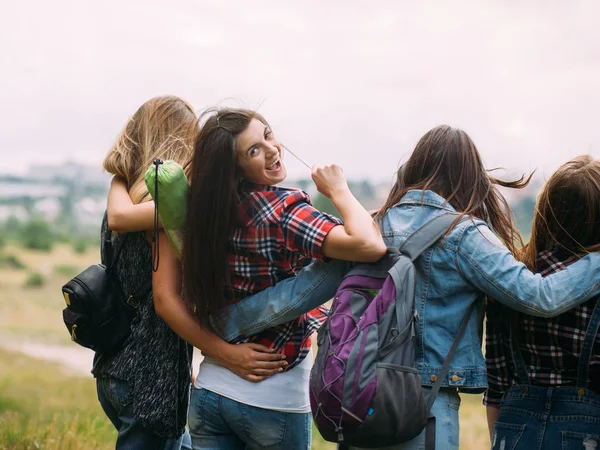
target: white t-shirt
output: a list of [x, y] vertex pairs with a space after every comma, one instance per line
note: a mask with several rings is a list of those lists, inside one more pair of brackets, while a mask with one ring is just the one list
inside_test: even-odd
[[256, 383], [245, 380], [230, 371], [215, 360], [207, 357], [200, 364], [199, 372], [194, 385], [197, 389], [205, 389], [244, 404], [271, 410], [294, 413], [306, 413], [311, 411], [308, 386], [313, 359], [312, 350], [308, 354], [300, 364], [288, 371], [277, 374], [263, 381]]

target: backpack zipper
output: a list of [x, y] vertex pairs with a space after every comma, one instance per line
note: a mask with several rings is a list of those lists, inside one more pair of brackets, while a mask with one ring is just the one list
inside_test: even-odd
[[357, 416], [344, 407], [342, 405], [341, 410], [341, 411], [347, 414], [353, 418], [361, 423], [365, 421], [363, 420], [362, 420]]

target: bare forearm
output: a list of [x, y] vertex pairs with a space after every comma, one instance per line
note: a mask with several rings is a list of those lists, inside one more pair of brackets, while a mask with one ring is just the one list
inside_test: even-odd
[[380, 234], [379, 230], [371, 216], [358, 201], [349, 189], [344, 189], [335, 193], [331, 198], [332, 202], [341, 215], [344, 222], [344, 228], [349, 237], [361, 238], [366, 240], [379, 238]]
[[108, 225], [111, 230], [118, 232], [132, 232], [152, 230], [154, 225], [154, 202], [146, 202], [138, 205], [110, 204], [110, 201], [107, 208], [107, 213]]
[[323, 243], [323, 254], [328, 257], [361, 262], [370, 262], [379, 260], [386, 252], [386, 247], [378, 228], [369, 214], [358, 201], [351, 192], [340, 167], [335, 165], [327, 166], [314, 166], [311, 175], [320, 193], [331, 199], [334, 205], [340, 213], [344, 221], [343, 227], [337, 226], [330, 230]]
[[379, 230], [372, 218], [348, 189], [332, 194], [331, 199], [343, 218], [345, 225], [335, 227], [330, 231], [325, 239], [322, 252], [328, 257], [339, 259], [363, 262], [371, 262], [379, 260], [385, 253], [387, 249]]
[[495, 424], [499, 416], [499, 409], [495, 407], [489, 406], [487, 406], [486, 409], [487, 418], [488, 426], [490, 437], [491, 440], [492, 438]]
[[152, 230], [154, 225], [154, 202], [146, 202], [138, 204], [134, 204], [129, 196], [126, 184], [124, 180], [118, 177], [114, 177], [111, 183], [107, 201], [107, 212], [108, 226], [112, 231], [121, 232], [131, 232]]
[[203, 354], [216, 359], [223, 363], [226, 362], [224, 356], [227, 347], [231, 345], [219, 337], [211, 331], [202, 327], [183, 302], [179, 297], [157, 302], [155, 299], [155, 307], [157, 315], [162, 318], [173, 331], [185, 341], [202, 351]]
[[257, 382], [282, 371], [287, 363], [283, 354], [273, 352], [267, 347], [257, 344], [244, 344], [234, 345], [226, 342], [210, 331], [201, 326], [198, 320], [188, 309], [180, 296], [181, 284], [181, 274], [179, 262], [174, 251], [170, 246], [165, 232], [160, 232], [158, 238], [160, 242], [160, 263], [157, 271], [152, 273], [153, 293], [155, 311], [176, 334], [208, 356], [215, 358], [239, 376], [250, 381]]

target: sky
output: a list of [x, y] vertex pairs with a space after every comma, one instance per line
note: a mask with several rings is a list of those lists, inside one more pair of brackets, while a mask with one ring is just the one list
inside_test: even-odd
[[[130, 115], [146, 100], [156, 95], [175, 94], [189, 101], [199, 112], [215, 104], [259, 109], [272, 126], [278, 138], [309, 164], [340, 163], [348, 177], [387, 182], [426, 130], [443, 123], [465, 129], [474, 140], [488, 167], [505, 167], [509, 175], [535, 169], [545, 177], [570, 158], [585, 153], [600, 156], [600, 1], [579, 1], [383, 1], [323, 0], [319, 1], [207, 0], [200, 1], [116, 0], [91, 1], [79, 0], [20, 0], [3, 4], [0, 20], [0, 146], [0, 172], [22, 172], [30, 164], [60, 163], [69, 160], [98, 165]], [[286, 158], [289, 177], [308, 177], [308, 169], [290, 157]]]

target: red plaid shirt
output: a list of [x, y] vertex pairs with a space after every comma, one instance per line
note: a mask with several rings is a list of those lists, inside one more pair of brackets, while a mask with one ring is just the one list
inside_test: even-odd
[[[489, 388], [484, 397], [484, 404], [499, 407], [504, 393], [512, 384], [519, 384], [525, 380], [519, 380], [512, 358], [509, 340], [510, 326], [509, 321], [514, 317], [517, 323], [519, 347], [532, 385], [552, 387], [575, 386], [581, 348], [591, 315], [598, 297], [596, 297], [556, 317], [546, 319], [515, 312], [495, 301], [488, 301], [486, 328], [486, 360]], [[543, 251], [538, 254], [536, 262], [537, 272], [544, 276], [561, 270], [579, 259], [566, 251], [561, 249], [553, 251]], [[589, 374], [589, 388], [600, 393], [600, 335], [598, 335], [593, 348]]]
[[[240, 192], [240, 226], [235, 229], [229, 243], [229, 260], [230, 280], [225, 289], [226, 299], [231, 303], [235, 303], [250, 295], [257, 293], [282, 280], [294, 276], [314, 258], [323, 259], [322, 246], [329, 231], [342, 222], [332, 217], [322, 213], [312, 207], [309, 196], [303, 191], [272, 186], [243, 183]], [[300, 363], [311, 349], [311, 334], [323, 324], [327, 317], [327, 309], [320, 307], [292, 321], [269, 329], [249, 338], [240, 338], [236, 343], [247, 342], [258, 343], [285, 353], [288, 363], [288, 370]]]

